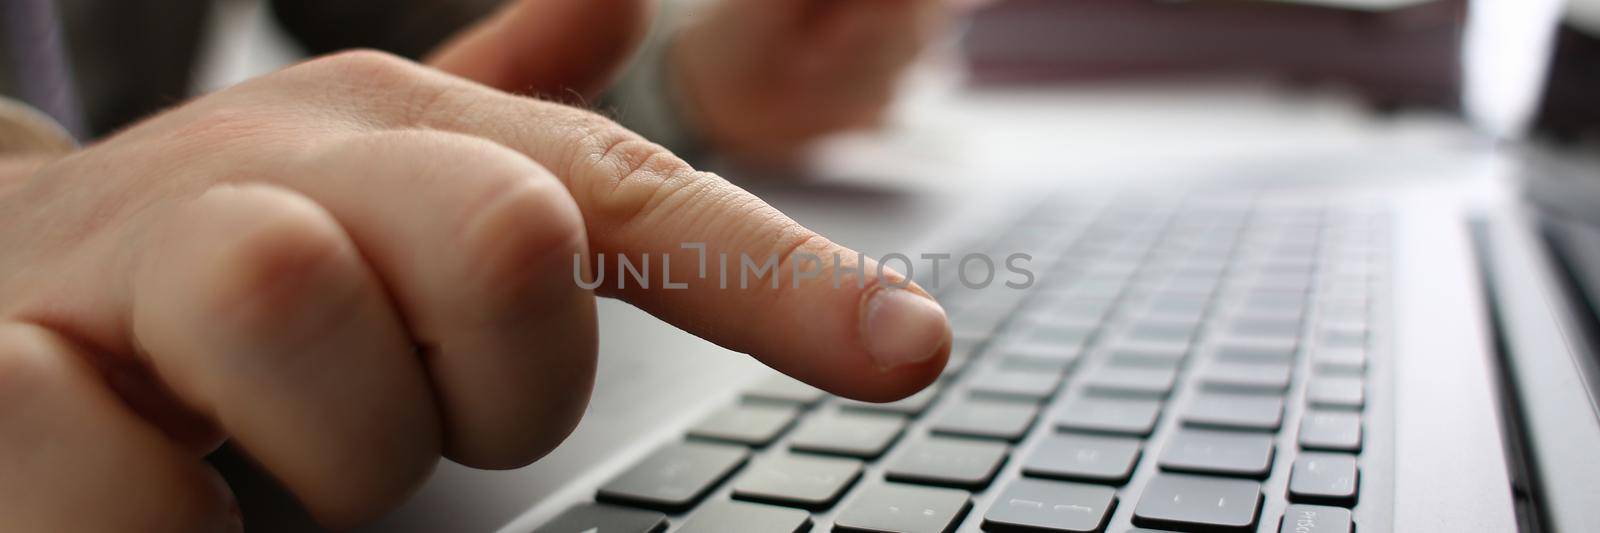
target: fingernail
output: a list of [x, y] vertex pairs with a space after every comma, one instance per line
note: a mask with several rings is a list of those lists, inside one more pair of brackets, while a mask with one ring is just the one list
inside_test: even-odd
[[916, 292], [891, 286], [883, 286], [869, 293], [861, 318], [861, 334], [868, 352], [880, 368], [888, 369], [927, 361], [936, 355], [944, 344], [948, 327], [944, 311], [935, 301]]

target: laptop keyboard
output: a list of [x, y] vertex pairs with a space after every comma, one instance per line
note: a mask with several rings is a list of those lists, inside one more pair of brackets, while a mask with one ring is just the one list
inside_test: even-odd
[[1352, 532], [1362, 517], [1361, 532], [1382, 531], [1390, 505], [1384, 485], [1389, 434], [1386, 399], [1372, 378], [1383, 365], [1389, 240], [1386, 214], [1365, 208], [1145, 199], [1096, 206], [1046, 202], [979, 249], [1001, 258], [1019, 250], [1032, 254], [1037, 283], [1024, 291], [995, 284], [976, 290], [945, 279], [939, 296], [956, 329], [952, 359], [937, 384], [893, 404], [872, 404], [839, 398], [776, 374], [688, 428], [684, 439], [660, 447], [600, 487], [593, 502], [572, 507], [536, 531], [556, 533], [610, 532], [737, 532], [1164, 531]]

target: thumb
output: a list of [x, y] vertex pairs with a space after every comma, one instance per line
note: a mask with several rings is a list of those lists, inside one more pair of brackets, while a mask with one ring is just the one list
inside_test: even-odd
[[603, 89], [628, 58], [647, 31], [653, 7], [652, 0], [517, 0], [483, 21], [459, 34], [431, 54], [426, 63], [442, 70], [509, 92], [550, 96], [575, 93], [589, 99]]

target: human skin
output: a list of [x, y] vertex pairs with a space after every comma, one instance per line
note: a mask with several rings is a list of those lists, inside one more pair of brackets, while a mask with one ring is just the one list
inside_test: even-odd
[[[905, 397], [936, 379], [949, 350], [949, 329], [941, 308], [918, 286], [895, 287], [898, 274], [855, 281], [849, 252], [718, 176], [697, 171], [671, 153], [589, 111], [505, 92], [534, 86], [596, 88], [611, 74], [639, 29], [562, 42], [560, 52], [611, 62], [604, 68], [552, 60], [512, 72], [494, 52], [514, 56], [554, 45], [527, 36], [528, 11], [559, 0], [532, 0], [511, 6], [433, 56], [432, 67], [367, 50], [315, 59], [184, 104], [74, 153], [20, 155], [0, 160], [0, 474], [0, 516], [19, 531], [217, 531], [241, 527], [226, 487], [202, 457], [229, 440], [280, 481], [323, 524], [342, 529], [373, 519], [407, 497], [442, 457], [476, 468], [514, 468], [538, 459], [559, 444], [577, 423], [590, 394], [596, 358], [595, 296], [620, 298], [680, 327], [838, 395], [877, 402]], [[693, 280], [698, 253], [682, 243], [705, 243], [709, 253], [780, 258], [779, 272], [789, 272], [796, 257], [845, 257], [844, 283], [835, 286], [831, 271], [805, 281], [739, 290], [692, 282], [685, 290], [584, 288], [573, 282], [573, 257], [670, 255], [674, 280]], [[610, 0], [583, 4], [610, 11], [620, 24], [644, 24], [642, 3]]]

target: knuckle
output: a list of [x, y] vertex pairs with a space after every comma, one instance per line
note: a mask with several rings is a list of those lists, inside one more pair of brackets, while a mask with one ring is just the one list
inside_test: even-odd
[[[262, 186], [242, 186], [233, 191], [236, 196], [227, 207], [241, 213], [250, 221], [235, 239], [218, 251], [218, 260], [214, 265], [213, 290], [204, 292], [209, 300], [201, 308], [270, 331], [281, 330], [285, 324], [315, 322], [311, 317], [326, 318], [339, 309], [315, 309], [331, 302], [352, 301], [357, 283], [332, 284], [326, 281], [335, 276], [350, 280], [354, 265], [349, 244], [337, 222], [319, 206], [299, 195]], [[348, 294], [330, 293], [329, 288], [348, 288]]]
[[533, 287], [542, 286], [541, 277], [565, 273], [575, 254], [586, 253], [586, 234], [583, 219], [573, 199], [553, 176], [536, 165], [524, 161], [517, 164], [500, 165], [502, 177], [492, 180], [491, 191], [478, 209], [474, 209], [463, 239], [466, 247], [469, 283], [486, 295], [503, 295], [508, 305], [524, 296]]
[[320, 57], [282, 71], [277, 77], [287, 82], [290, 97], [299, 105], [308, 100], [320, 105], [339, 107], [378, 124], [409, 125], [431, 113], [431, 109], [457, 86], [443, 81], [430, 70], [410, 60], [381, 51], [357, 49]]
[[592, 221], [610, 229], [622, 229], [637, 224], [656, 208], [666, 204], [674, 195], [721, 180], [712, 174], [697, 172], [683, 160], [662, 147], [614, 125], [598, 125], [584, 137], [578, 148], [584, 152], [577, 160], [580, 164], [570, 172], [583, 178], [578, 182], [588, 184], [587, 205], [600, 220]]
[[385, 81], [413, 77], [420, 68], [414, 63], [401, 57], [382, 51], [367, 49], [357, 49], [339, 52], [313, 59], [294, 68], [298, 70], [307, 71], [321, 75], [350, 79]]

